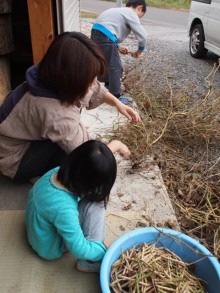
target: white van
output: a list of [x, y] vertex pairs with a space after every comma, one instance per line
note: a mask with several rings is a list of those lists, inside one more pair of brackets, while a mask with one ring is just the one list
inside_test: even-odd
[[220, 0], [192, 0], [191, 3], [189, 16], [188, 23], [188, 32], [190, 39], [189, 44], [189, 48], [191, 56], [195, 58], [201, 58], [205, 56], [208, 50], [216, 54], [216, 55], [220, 56]]

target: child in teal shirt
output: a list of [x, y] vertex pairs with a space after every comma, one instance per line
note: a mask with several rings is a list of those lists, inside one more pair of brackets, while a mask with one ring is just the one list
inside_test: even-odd
[[105, 233], [105, 210], [109, 197], [110, 192], [116, 177], [117, 168], [115, 158], [113, 153], [118, 152], [127, 157], [130, 153], [127, 147], [119, 141], [112, 141], [107, 145], [99, 141], [89, 140], [81, 145], [71, 152], [61, 167], [57, 167], [49, 171], [37, 181], [30, 191], [25, 214], [25, 220], [27, 231], [27, 238], [34, 251], [40, 256], [46, 259], [55, 259], [61, 257], [63, 252], [67, 250], [78, 260], [76, 266], [78, 270], [89, 272], [99, 271], [100, 263], [106, 252], [108, 246], [104, 243]]

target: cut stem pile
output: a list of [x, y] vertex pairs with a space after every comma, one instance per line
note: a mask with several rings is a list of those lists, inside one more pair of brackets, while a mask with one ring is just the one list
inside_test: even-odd
[[195, 276], [190, 270], [190, 266], [181, 260], [179, 257], [169, 250], [165, 248], [159, 248], [154, 245], [149, 245], [145, 243], [137, 248], [134, 247], [129, 250], [123, 252], [121, 257], [113, 264], [111, 274], [111, 281], [110, 285], [112, 292], [119, 293], [127, 292], [132, 293], [144, 292], [151, 293], [157, 292], [158, 293], [170, 292], [195, 293], [199, 293], [206, 292], [203, 284], [204, 282]]
[[153, 163], [159, 166], [170, 197], [174, 206], [180, 227], [183, 232], [197, 239], [218, 257], [220, 256], [220, 155], [219, 147], [220, 143], [220, 94], [212, 88], [212, 81], [217, 70], [219, 70], [219, 66], [216, 65], [207, 80], [209, 87], [207, 94], [194, 100], [183, 93], [176, 93], [168, 83], [168, 89], [161, 94], [151, 96], [150, 90], [145, 88], [146, 82], [141, 84], [140, 80], [134, 78], [134, 76], [141, 77], [141, 73], [137, 71], [130, 76], [128, 75], [124, 83], [126, 88], [133, 88], [130, 92], [135, 99], [138, 110], [142, 118], [142, 122], [138, 124], [130, 124], [125, 126], [119, 125], [115, 136], [120, 140], [127, 144], [132, 153], [132, 160], [135, 166], [141, 166], [146, 157], [150, 155], [154, 159]]

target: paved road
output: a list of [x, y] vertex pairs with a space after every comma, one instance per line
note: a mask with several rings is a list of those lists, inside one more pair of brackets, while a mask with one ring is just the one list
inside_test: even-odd
[[[142, 21], [147, 33], [148, 39], [146, 64], [142, 65], [149, 70], [152, 65], [152, 81], [148, 77], [148, 82], [153, 84], [156, 80], [155, 88], [157, 88], [157, 80], [160, 80], [159, 85], [163, 84], [161, 73], [165, 67], [166, 72], [163, 74], [172, 77], [173, 86], [178, 88], [182, 86], [183, 83], [186, 88], [190, 83], [194, 85], [194, 92], [199, 95], [206, 89], [206, 85], [205, 78], [211, 71], [214, 63], [218, 62], [218, 57], [210, 53], [203, 59], [194, 59], [189, 54], [189, 40], [187, 30], [188, 12], [153, 8], [149, 7]], [[98, 13], [111, 7], [116, 7], [116, 3], [107, 1], [97, 0], [81, 0], [81, 10], [87, 11], [98, 12]], [[220, 81], [219, 76], [220, 72], [217, 72], [214, 84], [218, 90], [220, 88]], [[129, 46], [129, 39], [124, 42], [125, 46]], [[157, 72], [159, 76], [155, 77]]]
[[[147, 12], [145, 15], [142, 20], [143, 25], [146, 24], [153, 24], [169, 26], [174, 27], [172, 28], [179, 27], [186, 27], [187, 25], [188, 16], [188, 12], [174, 10], [162, 9], [161, 9], [149, 7], [147, 8]], [[80, 0], [81, 10], [94, 12], [98, 12], [99, 13], [107, 9], [112, 7], [116, 7], [116, 3], [114, 2], [105, 1], [99, 0]]]

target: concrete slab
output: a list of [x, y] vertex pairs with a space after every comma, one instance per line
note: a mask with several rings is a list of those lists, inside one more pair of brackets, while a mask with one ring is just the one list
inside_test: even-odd
[[[117, 218], [118, 215], [130, 224], [123, 227], [118, 231], [120, 235], [131, 229], [131, 222], [134, 221], [133, 228], [144, 225], [171, 226], [178, 228], [178, 225], [175, 214], [158, 166], [154, 165], [151, 158], [145, 158], [145, 168], [140, 171], [138, 171], [132, 168], [132, 162], [116, 155], [118, 170], [117, 178], [111, 192], [109, 205], [107, 207], [107, 212]], [[109, 138], [115, 128], [116, 129], [120, 123], [130, 123], [127, 119], [122, 116], [116, 109], [107, 105], [102, 105], [99, 107], [89, 111], [84, 109], [82, 113], [82, 119], [88, 130], [92, 135], [92, 137], [102, 139], [109, 142]], [[114, 221], [114, 231], [121, 225], [121, 221]]]

